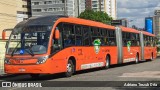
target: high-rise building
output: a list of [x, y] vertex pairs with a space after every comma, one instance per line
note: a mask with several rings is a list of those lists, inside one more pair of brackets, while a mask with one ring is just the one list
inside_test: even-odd
[[117, 5], [116, 0], [86, 0], [86, 9], [93, 9], [95, 11], [104, 11], [105, 12], [114, 19], [118, 18], [117, 17], [117, 7], [116, 3]]
[[85, 9], [85, 0], [65, 0], [67, 1], [66, 4], [67, 2], [66, 9], [67, 7], [66, 11], [67, 9], [67, 15], [70, 16], [76, 17], [80, 15], [80, 13], [84, 11]]
[[[14, 28], [14, 27], [17, 23], [26, 19], [31, 16], [31, 13], [30, 13], [28, 8], [30, 8], [30, 0], [0, 0], [0, 38], [2, 38], [2, 30], [10, 28]], [[6, 35], [9, 36], [9, 34]]]
[[153, 32], [160, 41], [160, 10], [155, 10], [155, 15], [153, 17]]
[[154, 34], [159, 38], [160, 41], [160, 15], [155, 15], [157, 16], [153, 16], [153, 30]]
[[105, 10], [104, 11], [114, 19], [118, 18], [117, 17], [117, 4], [116, 0], [104, 0], [105, 5], [104, 3], [105, 7], [104, 5]]
[[46, 0], [48, 1], [44, 0], [31, 0], [32, 10], [32, 16], [36, 16], [49, 15], [64, 15], [76, 17], [82, 12], [85, 10], [85, 1], [83, 0]]
[[91, 10], [92, 8], [92, 0], [86, 0], [85, 2], [86, 6], [85, 4], [86, 9]]

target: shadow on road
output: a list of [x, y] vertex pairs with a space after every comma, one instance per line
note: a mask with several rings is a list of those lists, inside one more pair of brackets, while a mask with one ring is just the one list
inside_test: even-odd
[[[0, 80], [9, 81], [44, 81], [57, 79], [62, 78], [66, 78], [63, 73], [59, 73], [61, 74], [51, 74], [47, 75], [49, 74], [45, 75], [40, 75], [40, 77], [35, 79], [31, 78], [30, 75], [27, 74], [13, 75], [1, 78], [0, 79]], [[76, 75], [88, 73], [95, 72], [102, 70], [106, 70], [103, 68], [98, 68], [94, 69], [86, 70], [78, 71], [77, 70]], [[124, 67], [124, 66], [131, 65], [135, 65], [135, 63], [133, 62], [131, 63], [122, 64], [118, 65], [113, 65], [109, 67], [111, 68]], [[150, 62], [150, 60], [148, 60], [144, 62], [140, 62], [137, 64], [147, 63], [145, 62]]]

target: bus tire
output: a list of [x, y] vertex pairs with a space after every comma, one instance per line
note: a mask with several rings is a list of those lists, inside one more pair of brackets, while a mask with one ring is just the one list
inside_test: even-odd
[[110, 58], [111, 57], [107, 56], [106, 57], [105, 69], [108, 69], [110, 66]]
[[67, 77], [71, 77], [73, 75], [74, 71], [74, 65], [72, 61], [73, 60], [68, 60], [67, 67], [67, 71], [65, 73], [66, 78]]
[[40, 75], [38, 74], [30, 74], [31, 78], [36, 79], [37, 77], [38, 79]]
[[139, 57], [137, 53], [135, 61], [136, 64], [139, 63]]
[[153, 61], [154, 60], [153, 55], [153, 54], [152, 52], [150, 60]]

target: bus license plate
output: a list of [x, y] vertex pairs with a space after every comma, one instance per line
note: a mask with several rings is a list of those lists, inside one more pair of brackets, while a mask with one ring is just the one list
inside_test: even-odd
[[26, 70], [22, 68], [20, 68], [19, 71], [21, 72], [25, 72]]

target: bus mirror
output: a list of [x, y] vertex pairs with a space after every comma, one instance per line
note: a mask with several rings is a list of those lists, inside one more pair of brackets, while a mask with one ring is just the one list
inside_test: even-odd
[[2, 40], [3, 40], [7, 39], [5, 38], [6, 36], [6, 32], [4, 30], [2, 33]]
[[6, 38], [6, 31], [12, 31], [14, 29], [4, 29], [2, 32], [2, 40], [5, 40]]
[[55, 39], [59, 39], [60, 37], [60, 33], [58, 29], [56, 29], [55, 32]]

